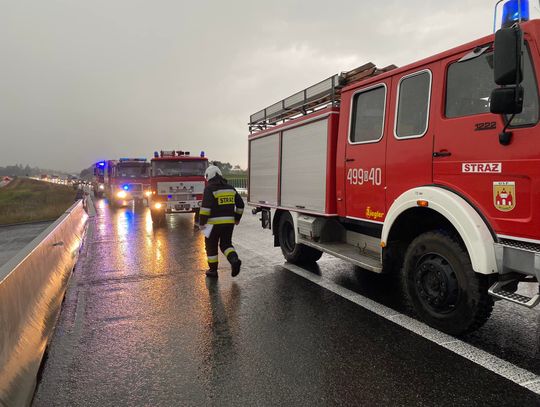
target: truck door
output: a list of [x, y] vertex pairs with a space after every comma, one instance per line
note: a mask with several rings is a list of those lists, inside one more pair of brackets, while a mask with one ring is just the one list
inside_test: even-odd
[[371, 221], [379, 223], [383, 221], [385, 210], [385, 181], [384, 176], [386, 141], [385, 132], [387, 121], [387, 109], [389, 102], [390, 79], [386, 79], [374, 85], [355, 91], [350, 99], [350, 110], [349, 131], [345, 155], [345, 186], [346, 214], [348, 218]]
[[532, 210], [532, 205], [538, 205], [540, 172], [540, 142], [538, 130], [539, 110], [537, 83], [535, 77], [534, 62], [530, 55], [538, 56], [538, 51], [530, 52], [533, 44], [526, 47], [524, 61], [524, 107], [522, 113], [515, 116], [509, 129], [512, 133], [511, 142], [506, 146], [498, 139], [504, 125], [503, 117], [489, 113], [489, 100], [491, 92], [496, 86], [493, 80], [493, 54], [488, 45], [443, 60], [446, 88], [440, 121], [434, 143], [434, 182], [457, 192], [465, 197], [489, 219], [496, 232], [506, 235], [536, 237], [540, 226], [540, 218]]
[[392, 113], [389, 122], [389, 135], [387, 145], [386, 175], [387, 183], [387, 209], [391, 206], [394, 200], [407, 190], [432, 183], [432, 168], [433, 136], [434, 130], [433, 117], [437, 114], [440, 104], [437, 97], [433, 97], [433, 93], [440, 94], [434, 91], [440, 83], [439, 63], [433, 63], [393, 77], [392, 86]]

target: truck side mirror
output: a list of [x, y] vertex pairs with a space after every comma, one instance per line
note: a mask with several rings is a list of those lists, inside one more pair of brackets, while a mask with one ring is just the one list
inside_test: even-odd
[[518, 25], [508, 28], [503, 28], [497, 31], [495, 35], [494, 54], [494, 80], [497, 85], [504, 86], [501, 88], [497, 88], [492, 91], [490, 102], [490, 109], [491, 113], [500, 114], [518, 114], [522, 112], [524, 90], [520, 84], [523, 78], [522, 71], [522, 31]]
[[504, 28], [497, 31], [495, 35], [494, 54], [494, 80], [496, 84], [504, 86], [507, 85], [515, 85], [520, 84], [522, 80], [521, 63], [521, 57], [522, 53], [521, 46], [521, 41], [522, 33], [520, 27], [516, 26], [509, 28]]
[[523, 101], [524, 89], [520, 84], [516, 86], [510, 86], [501, 88], [497, 88], [492, 91], [490, 101], [490, 112], [496, 114], [518, 114], [522, 112], [523, 106]]

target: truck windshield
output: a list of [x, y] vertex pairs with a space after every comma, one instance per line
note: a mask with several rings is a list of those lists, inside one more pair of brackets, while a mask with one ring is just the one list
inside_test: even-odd
[[148, 165], [129, 165], [123, 164], [125, 165], [117, 165], [117, 177], [136, 178], [145, 178], [149, 177]]
[[171, 160], [165, 161], [152, 161], [152, 172], [154, 176], [203, 176], [207, 167], [207, 160], [193, 160], [185, 161], [179, 160], [177, 161]]

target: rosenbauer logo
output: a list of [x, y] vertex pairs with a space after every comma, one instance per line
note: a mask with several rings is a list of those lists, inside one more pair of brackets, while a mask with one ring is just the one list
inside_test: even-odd
[[462, 163], [462, 173], [502, 173], [502, 163]]

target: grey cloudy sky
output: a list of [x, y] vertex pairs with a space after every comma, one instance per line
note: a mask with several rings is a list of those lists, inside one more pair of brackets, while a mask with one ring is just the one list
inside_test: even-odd
[[442, 1], [411, 0], [389, 1], [344, 0], [337, 2], [314, 0], [309, 1], [201, 0], [186, 2], [177, 0], [0, 0], [0, 165], [20, 163], [49, 168], [77, 171], [100, 159], [133, 156], [150, 156], [155, 149], [205, 150], [210, 158], [247, 165], [247, 121], [251, 113], [331, 75], [371, 61], [381, 67], [393, 63], [400, 66], [491, 32], [494, 0], [464, 0]]

